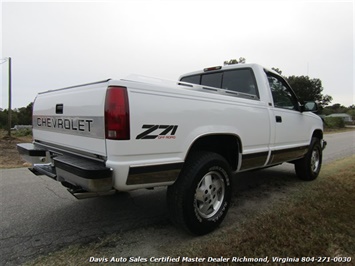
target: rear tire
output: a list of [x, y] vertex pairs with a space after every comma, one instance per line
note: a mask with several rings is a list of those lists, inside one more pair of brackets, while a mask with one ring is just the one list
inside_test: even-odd
[[225, 159], [218, 154], [210, 152], [195, 152], [190, 155], [186, 161], [177, 181], [173, 185], [168, 188], [167, 195], [168, 205], [171, 219], [174, 224], [194, 234], [199, 235], [207, 234], [217, 228], [226, 216], [230, 203], [232, 192], [231, 178], [232, 174], [229, 165]]
[[301, 159], [295, 162], [295, 170], [297, 175], [299, 179], [307, 181], [310, 181], [315, 180], [318, 176], [321, 168], [322, 162], [322, 151], [321, 144], [319, 139], [314, 137], [315, 138], [312, 138], [311, 144], [307, 153], [304, 158]]

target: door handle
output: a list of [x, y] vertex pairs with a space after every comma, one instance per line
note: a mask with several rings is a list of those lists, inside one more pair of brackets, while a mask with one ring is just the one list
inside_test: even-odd
[[280, 116], [276, 116], [276, 122], [278, 123], [282, 123], [282, 117]]

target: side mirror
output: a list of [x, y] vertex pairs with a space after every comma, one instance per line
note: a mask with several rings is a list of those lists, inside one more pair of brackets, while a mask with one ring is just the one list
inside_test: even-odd
[[302, 111], [307, 111], [314, 112], [318, 111], [318, 107], [316, 103], [317, 102], [311, 101], [307, 102], [304, 103], [306, 104], [304, 104], [302, 109], [304, 110]]

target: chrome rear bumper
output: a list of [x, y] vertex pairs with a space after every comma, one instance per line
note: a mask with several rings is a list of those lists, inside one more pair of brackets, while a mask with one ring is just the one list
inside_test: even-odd
[[112, 175], [112, 171], [110, 168], [106, 167], [104, 163], [90, 159], [72, 155], [59, 155], [51, 156], [47, 150], [41, 149], [30, 143], [23, 143], [17, 145], [18, 150], [23, 159], [32, 164], [32, 168], [29, 169], [36, 175], [45, 175], [57, 181], [70, 184], [74, 187], [90, 192], [102, 192], [111, 191], [113, 186]]

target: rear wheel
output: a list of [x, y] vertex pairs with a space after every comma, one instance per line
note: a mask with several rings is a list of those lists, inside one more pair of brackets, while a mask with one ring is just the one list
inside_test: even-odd
[[230, 205], [231, 195], [231, 170], [226, 160], [218, 154], [210, 152], [196, 152], [188, 157], [178, 179], [173, 185], [169, 187], [167, 195], [170, 214], [172, 220], [175, 224], [196, 235], [202, 235], [210, 232], [217, 228], [224, 218]]
[[322, 162], [322, 150], [320, 142], [321, 141], [317, 138], [312, 138], [312, 141], [309, 150], [305, 156], [305, 157], [295, 162], [295, 168], [297, 176], [302, 180], [309, 181], [316, 179], [318, 176], [321, 168]]

